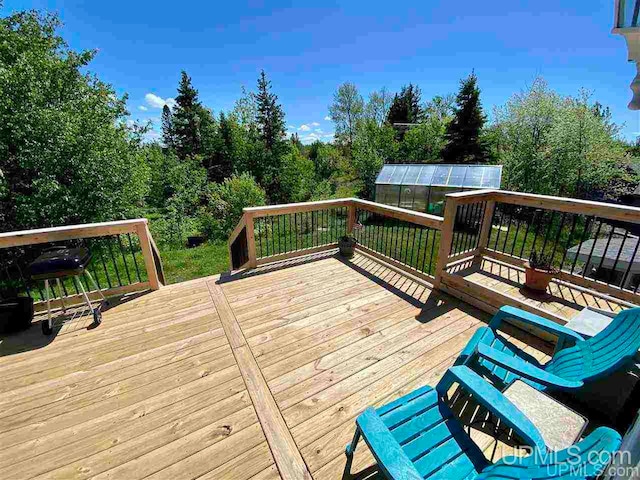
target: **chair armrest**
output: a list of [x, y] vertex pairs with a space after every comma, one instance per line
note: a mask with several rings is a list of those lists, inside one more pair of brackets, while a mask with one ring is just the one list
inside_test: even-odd
[[363, 433], [363, 437], [380, 468], [388, 478], [403, 480], [422, 480], [422, 477], [416, 469], [411, 460], [407, 457], [402, 448], [374, 409], [368, 407], [356, 420], [358, 427]]
[[477, 355], [511, 372], [538, 383], [559, 388], [573, 389], [583, 387], [583, 381], [577, 381], [567, 380], [537, 367], [526, 361], [518, 357], [513, 357], [493, 348], [483, 344], [479, 344], [476, 349]]
[[583, 341], [584, 339], [580, 334], [566, 327], [542, 317], [511, 306], [503, 306], [494, 316], [489, 323], [489, 327], [495, 330], [498, 329], [503, 320], [510, 319], [518, 320], [540, 329], [563, 339], [569, 338], [575, 341]]
[[506, 424], [519, 434], [530, 446], [538, 448], [543, 452], [547, 450], [543, 437], [535, 426], [517, 407], [498, 390], [466, 366], [454, 366], [447, 371], [436, 388], [440, 395], [445, 395], [453, 383], [458, 383], [473, 396], [476, 401], [498, 417]]

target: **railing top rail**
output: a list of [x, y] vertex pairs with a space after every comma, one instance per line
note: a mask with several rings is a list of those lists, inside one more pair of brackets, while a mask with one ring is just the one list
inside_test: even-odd
[[393, 217], [405, 221], [437, 229], [441, 228], [443, 221], [443, 217], [441, 217], [412, 210], [386, 205], [359, 199], [350, 199], [352, 203], [369, 211]]
[[119, 234], [136, 232], [139, 226], [148, 224], [146, 217], [137, 219], [95, 223], [62, 226], [28, 230], [0, 233], [0, 248], [6, 248], [74, 239], [81, 238], [87, 238]]
[[274, 205], [269, 206], [249, 207], [243, 209], [244, 213], [248, 214], [255, 218], [267, 216], [272, 216], [290, 213], [296, 213], [319, 210], [326, 208], [341, 206], [348, 206], [353, 199], [348, 198], [341, 199], [308, 202]]
[[446, 194], [446, 198], [449, 199], [450, 198], [455, 199], [457, 204], [471, 203], [488, 200], [492, 200], [495, 194], [500, 192], [499, 190], [491, 189], [479, 189], [477, 190], [473, 190]]
[[640, 223], [640, 208], [636, 207], [593, 201], [517, 192], [499, 190], [492, 193], [492, 199], [498, 202], [513, 204], [577, 214], [592, 215], [604, 218], [635, 223]]

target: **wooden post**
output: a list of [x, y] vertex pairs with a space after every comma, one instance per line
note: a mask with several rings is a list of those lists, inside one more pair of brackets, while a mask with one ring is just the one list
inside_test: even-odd
[[354, 203], [350, 202], [348, 207], [347, 222], [347, 232], [348, 236], [353, 234], [353, 229], [355, 224], [356, 216], [356, 207]]
[[139, 223], [136, 228], [140, 243], [150, 287], [153, 290], [158, 290], [160, 287], [160, 283], [153, 255], [150, 239], [150, 233], [149, 233], [146, 219]]
[[453, 233], [458, 202], [454, 199], [446, 195], [446, 200], [444, 214], [444, 218], [441, 231], [440, 243], [436, 266], [434, 286], [435, 288], [439, 288], [442, 280], [442, 274], [448, 262], [453, 237]]
[[254, 232], [254, 221], [253, 214], [246, 212], [244, 213], [245, 219], [246, 230], [247, 240], [247, 245], [249, 261], [248, 262], [248, 268], [256, 268], [257, 264], [256, 253], [255, 239]]
[[491, 232], [492, 221], [495, 208], [495, 200], [487, 200], [485, 208], [483, 215], [483, 219], [481, 227], [477, 250], [478, 250], [478, 254], [473, 258], [475, 263], [482, 255], [483, 249], [487, 247]]

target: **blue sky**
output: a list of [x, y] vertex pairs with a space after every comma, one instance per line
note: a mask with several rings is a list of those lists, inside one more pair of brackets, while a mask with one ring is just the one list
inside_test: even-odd
[[335, 89], [341, 82], [353, 81], [364, 95], [383, 86], [395, 92], [408, 82], [420, 85], [424, 98], [456, 91], [459, 79], [475, 68], [487, 113], [532, 82], [537, 75], [543, 76], [552, 88], [564, 94], [575, 94], [581, 86], [594, 91], [594, 98], [611, 108], [616, 122], [625, 124], [623, 135], [632, 139], [640, 129], [638, 113], [626, 109], [631, 96], [628, 86], [635, 74], [635, 67], [626, 61], [624, 38], [611, 34], [614, 0], [464, 1], [377, 2], [356, 0], [339, 2], [227, 1], [190, 2], [140, 1], [5, 0], [4, 13], [25, 7], [57, 11], [65, 24], [63, 35], [74, 49], [100, 49], [90, 69], [115, 86], [119, 93], [129, 93], [129, 107], [133, 118], [159, 120], [162, 102], [173, 97], [182, 68], [191, 75], [204, 103], [215, 111], [231, 109], [243, 86], [253, 89], [260, 69], [265, 69], [286, 112], [288, 125], [306, 140], [330, 138], [334, 127], [325, 117]]

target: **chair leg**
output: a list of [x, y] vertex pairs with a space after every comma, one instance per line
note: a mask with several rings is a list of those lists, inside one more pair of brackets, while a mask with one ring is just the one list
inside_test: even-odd
[[62, 288], [61, 283], [59, 278], [56, 278], [56, 281], [58, 289], [60, 295], [60, 299], [62, 310], [65, 314], [66, 312], [66, 306], [64, 300], [64, 291]]
[[347, 457], [343, 474], [343, 480], [352, 478], [351, 471], [352, 462], [356, 447], [361, 435], [361, 432], [358, 426], [356, 426], [356, 430], [353, 438], [351, 443], [346, 447], [345, 452], [346, 457]]

